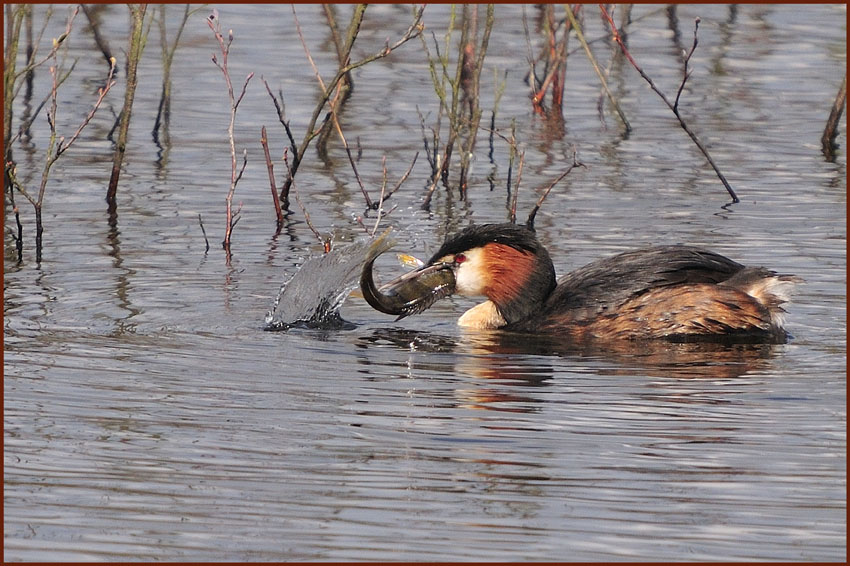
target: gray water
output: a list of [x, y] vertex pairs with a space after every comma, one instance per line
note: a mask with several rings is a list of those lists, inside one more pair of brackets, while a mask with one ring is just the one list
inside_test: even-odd
[[[819, 139], [846, 66], [846, 9], [843, 5], [635, 6], [628, 47], [649, 75], [672, 97], [682, 76], [681, 48], [690, 49], [695, 16], [702, 21], [682, 110], [742, 199], [734, 206], [704, 159], [659, 99], [627, 63], [615, 61], [608, 79], [634, 129], [627, 138], [608, 104], [600, 122], [598, 80], [574, 37], [571, 41], [563, 126], [532, 113], [525, 84], [526, 46], [520, 6], [498, 6], [481, 88], [486, 120], [494, 102], [494, 69], [508, 78], [495, 123], [505, 133], [513, 118], [526, 160], [517, 204], [521, 220], [546, 186], [570, 164], [574, 147], [587, 169], [576, 169], [550, 193], [535, 223], [561, 274], [600, 257], [643, 245], [677, 243], [705, 246], [744, 262], [805, 278], [788, 310], [789, 344], [771, 346], [628, 345], [578, 350], [556, 340], [460, 331], [453, 321], [473, 303], [461, 298], [441, 301], [426, 313], [395, 322], [352, 295], [340, 311], [353, 328], [262, 331], [280, 286], [321, 249], [294, 201], [290, 220], [278, 236], [258, 134], [267, 125], [273, 155], [280, 157], [286, 139], [259, 76], [284, 93], [288, 118], [299, 141], [317, 97], [317, 84], [297, 37], [290, 6], [217, 6], [224, 28], [234, 32], [230, 63], [235, 83], [256, 72], [237, 116], [237, 146], [247, 148], [249, 162], [234, 201], [244, 203], [228, 266], [220, 246], [230, 168], [224, 81], [209, 57], [217, 48], [202, 10], [192, 17], [176, 54], [170, 146], [160, 151], [149, 136], [160, 95], [159, 37], [155, 24], [142, 62], [117, 215], [112, 225], [104, 203], [112, 146], [105, 138], [123, 100], [121, 80], [79, 142], [55, 165], [45, 199], [44, 261], [35, 263], [32, 209], [19, 198], [26, 239], [23, 262], [17, 263], [8, 203], [4, 247], [4, 548], [6, 560], [845, 560], [846, 550], [846, 121], [842, 118], [837, 161], [824, 159]], [[359, 69], [341, 122], [348, 139], [360, 143], [359, 172], [375, 201], [379, 196], [384, 155], [393, 184], [423, 147], [417, 106], [433, 127], [438, 105], [418, 38], [385, 59]], [[386, 204], [397, 207], [381, 224], [394, 227], [399, 249], [426, 259], [448, 234], [471, 223], [506, 220], [507, 145], [497, 141], [491, 165], [485, 135], [478, 146], [467, 202], [438, 189], [430, 211], [421, 211], [429, 169], [422, 153], [408, 181]], [[296, 181], [316, 229], [341, 246], [367, 235], [357, 220], [366, 206], [340, 143], [332, 141], [326, 162], [310, 149]], [[71, 133], [89, 108], [106, 69], [80, 14], [69, 44], [78, 66], [60, 92], [59, 131]], [[409, 6], [370, 5], [354, 53], [359, 59], [396, 40], [411, 22]], [[332, 75], [336, 55], [320, 8], [297, 6], [305, 38], [324, 77]], [[21, 180], [37, 184], [47, 139], [43, 114], [33, 127], [32, 145], [15, 149]], [[613, 53], [595, 5], [587, 5], [586, 32], [602, 65]], [[106, 7], [103, 32], [116, 52], [126, 47], [126, 7]], [[425, 9], [425, 27], [442, 41], [450, 7], [436, 4]], [[402, 272], [388, 253], [375, 266], [382, 280]], [[36, 72], [34, 102], [47, 94], [48, 73]], [[64, 28], [64, 7], [44, 35], [46, 44]], [[207, 254], [197, 215], [201, 214], [212, 246]], [[183, 10], [169, 5], [169, 34]], [[532, 33], [538, 11], [526, 8]]]

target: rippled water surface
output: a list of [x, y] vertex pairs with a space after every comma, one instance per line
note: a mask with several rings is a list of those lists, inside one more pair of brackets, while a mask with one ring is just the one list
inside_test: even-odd
[[[657, 96], [620, 58], [611, 65], [609, 81], [634, 129], [627, 137], [607, 103], [599, 121], [599, 82], [575, 38], [571, 38], [563, 125], [532, 113], [523, 78], [528, 66], [520, 6], [498, 6], [480, 91], [486, 120], [494, 104], [494, 76], [508, 76], [494, 123], [504, 133], [516, 119], [516, 136], [526, 154], [517, 208], [521, 219], [577, 152], [582, 163], [545, 201], [535, 224], [561, 274], [593, 259], [642, 245], [676, 243], [707, 246], [742, 262], [804, 277], [787, 315], [792, 341], [777, 346], [619, 345], [591, 349], [508, 334], [461, 332], [453, 320], [473, 303], [461, 298], [441, 301], [426, 313], [395, 322], [352, 295], [341, 310], [353, 329], [263, 332], [263, 320], [281, 286], [307, 258], [322, 253], [298, 206], [278, 237], [259, 137], [267, 125], [273, 154], [280, 157], [286, 137], [259, 76], [284, 93], [287, 117], [300, 141], [319, 91], [295, 30], [290, 6], [218, 6], [220, 19], [235, 35], [229, 62], [236, 82], [255, 72], [237, 116], [237, 146], [248, 150], [248, 165], [234, 200], [244, 203], [229, 267], [220, 246], [230, 171], [225, 83], [209, 57], [217, 48], [201, 10], [191, 18], [175, 59], [171, 143], [159, 150], [149, 136], [160, 95], [159, 35], [155, 24], [143, 59], [117, 213], [111, 220], [103, 202], [112, 146], [105, 138], [121, 105], [123, 77], [81, 139], [54, 167], [45, 199], [44, 261], [35, 263], [32, 209], [19, 198], [26, 239], [22, 263], [16, 260], [11, 209], [6, 207], [4, 303], [4, 547], [6, 560], [839, 560], [846, 558], [846, 129], [842, 118], [837, 160], [824, 159], [819, 139], [846, 66], [845, 6], [635, 6], [627, 40], [634, 56], [671, 97], [682, 78], [681, 49], [690, 49], [694, 17], [701, 17], [693, 75], [683, 95], [682, 110], [742, 199], [729, 207], [725, 189]], [[493, 165], [481, 137], [466, 202], [440, 188], [428, 212], [421, 210], [428, 174], [417, 108], [433, 128], [438, 107], [421, 42], [416, 38], [386, 59], [359, 69], [341, 121], [348, 140], [359, 140], [358, 171], [376, 200], [385, 156], [391, 180], [402, 176], [418, 150], [422, 152], [407, 183], [388, 202], [400, 249], [427, 258], [448, 234], [473, 222], [505, 221], [508, 148], [497, 139]], [[296, 182], [315, 227], [340, 245], [362, 237], [363, 198], [341, 145], [334, 140], [324, 161], [310, 148]], [[74, 132], [105, 72], [82, 14], [69, 41], [78, 67], [60, 90], [59, 129]], [[408, 6], [370, 5], [354, 52], [358, 59], [401, 36], [411, 20]], [[332, 75], [336, 56], [321, 8], [298, 6], [305, 39], [324, 77]], [[15, 147], [19, 178], [37, 184], [48, 136], [43, 114], [34, 124], [31, 145]], [[594, 5], [583, 14], [594, 53], [606, 67], [613, 51]], [[126, 7], [106, 7], [102, 32], [117, 53], [127, 39]], [[437, 4], [425, 8], [426, 37], [442, 40], [451, 7]], [[47, 71], [36, 72], [32, 107], [48, 93]], [[535, 7], [526, 8], [535, 51], [541, 47]], [[64, 27], [62, 6], [45, 34], [45, 43]], [[401, 269], [383, 257], [376, 267], [384, 278]], [[168, 6], [169, 35], [183, 10]], [[207, 254], [197, 215], [201, 214], [212, 245]], [[16, 121], [26, 110], [22, 96], [15, 102]], [[346, 23], [351, 7], [339, 7], [336, 15]]]

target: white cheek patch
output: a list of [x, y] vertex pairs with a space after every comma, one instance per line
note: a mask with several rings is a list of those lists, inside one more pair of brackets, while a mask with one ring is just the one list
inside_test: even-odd
[[465, 296], [480, 296], [485, 294], [484, 291], [491, 275], [486, 270], [484, 262], [484, 254], [482, 249], [477, 248], [464, 252], [466, 260], [458, 265], [456, 269], [455, 276], [456, 293]]

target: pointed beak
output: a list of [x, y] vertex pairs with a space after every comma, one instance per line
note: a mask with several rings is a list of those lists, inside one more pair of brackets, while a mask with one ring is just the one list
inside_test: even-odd
[[361, 289], [366, 300], [375, 310], [403, 318], [409, 315], [423, 312], [438, 300], [455, 292], [455, 278], [451, 263], [439, 263], [428, 265], [407, 273], [379, 287], [375, 285], [373, 277], [373, 263], [377, 256], [365, 262], [361, 276]]

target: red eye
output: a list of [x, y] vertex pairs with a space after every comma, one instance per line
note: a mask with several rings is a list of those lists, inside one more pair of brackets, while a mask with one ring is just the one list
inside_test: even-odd
[[467, 259], [465, 255], [461, 253], [462, 254], [456, 254], [454, 259], [455, 263], [463, 263]]

